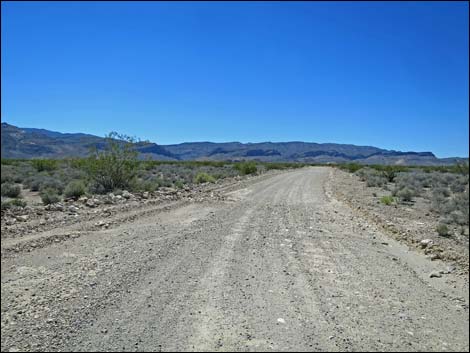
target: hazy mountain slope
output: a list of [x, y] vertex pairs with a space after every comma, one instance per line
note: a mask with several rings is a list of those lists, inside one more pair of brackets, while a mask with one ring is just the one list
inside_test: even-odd
[[[280, 161], [294, 161], [314, 163], [337, 163], [352, 162], [372, 164], [436, 165], [443, 164], [451, 164], [464, 159], [458, 158], [437, 159], [432, 152], [403, 152], [386, 150], [370, 146], [359, 146], [347, 144], [293, 142], [273, 142], [251, 143], [229, 142], [224, 143], [204, 142], [193, 142], [169, 145], [159, 145], [149, 142], [140, 142], [136, 144], [136, 148], [140, 153], [140, 158], [148, 158], [162, 160], [241, 160]], [[24, 128], [19, 128], [3, 122], [0, 129], [2, 138], [1, 151], [2, 158], [58, 158], [78, 156], [87, 156], [91, 147], [103, 148], [104, 144], [104, 138], [92, 135], [80, 133], [61, 133], [42, 129]]]

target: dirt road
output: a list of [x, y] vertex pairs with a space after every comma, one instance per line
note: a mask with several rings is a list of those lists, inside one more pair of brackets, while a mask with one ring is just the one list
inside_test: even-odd
[[253, 181], [246, 187], [227, 192], [228, 200], [215, 203], [195, 203], [148, 215], [112, 229], [93, 231], [76, 238], [2, 259], [2, 351], [26, 350], [133, 351], [186, 350], [297, 350], [301, 351], [404, 350], [469, 350], [468, 282], [464, 278], [445, 273], [441, 278], [430, 278], [431, 271], [446, 270], [446, 264], [431, 261], [388, 238], [373, 226], [356, 217], [348, 207], [330, 198], [329, 168], [307, 168]]

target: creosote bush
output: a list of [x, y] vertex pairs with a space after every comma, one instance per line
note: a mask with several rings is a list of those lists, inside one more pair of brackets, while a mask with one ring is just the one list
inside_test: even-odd
[[86, 188], [86, 187], [83, 181], [79, 180], [74, 180], [69, 183], [66, 187], [64, 191], [64, 196], [67, 198], [72, 198], [76, 200], [85, 194]]
[[202, 172], [202, 173], [197, 174], [194, 180], [194, 182], [200, 184], [198, 183], [203, 183], [208, 182], [213, 183], [215, 182], [215, 178], [212, 176], [206, 173]]
[[415, 194], [411, 188], [405, 187], [403, 189], [399, 189], [396, 193], [396, 196], [400, 198], [402, 202], [410, 202], [412, 201]]
[[370, 187], [380, 187], [386, 184], [387, 183], [387, 179], [385, 178], [383, 174], [376, 170], [371, 168], [361, 168], [363, 169], [359, 169], [356, 173], [360, 178], [363, 181], [365, 181], [367, 186]]
[[450, 233], [449, 229], [447, 225], [441, 223], [437, 226], [436, 230], [439, 236], [441, 236], [446, 237], [450, 235]]
[[40, 192], [40, 196], [43, 203], [45, 205], [56, 203], [60, 201], [60, 197], [55, 189], [51, 188], [46, 188], [48, 189], [45, 189]]
[[235, 164], [234, 167], [236, 169], [243, 175], [254, 174], [257, 172], [257, 167], [255, 162], [253, 161], [248, 161], [250, 162], [244, 161], [246, 162], [240, 162]]
[[96, 186], [95, 190], [101, 190], [104, 192], [109, 192], [119, 188], [124, 189], [128, 188], [135, 179], [137, 172], [139, 163], [137, 158], [138, 154], [134, 147], [135, 139], [128, 136], [112, 132], [106, 138], [106, 143], [103, 150], [94, 149], [91, 155], [87, 160], [84, 167], [88, 174], [89, 178], [93, 181]]
[[175, 181], [174, 186], [178, 189], [182, 189], [184, 187], [184, 183], [180, 180], [176, 180], [178, 181]]

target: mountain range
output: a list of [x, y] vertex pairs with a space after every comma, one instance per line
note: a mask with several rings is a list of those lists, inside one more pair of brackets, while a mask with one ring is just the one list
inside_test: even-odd
[[[300, 142], [273, 142], [251, 143], [229, 142], [224, 143], [202, 142], [190, 142], [168, 145], [160, 145], [150, 142], [139, 142], [134, 145], [141, 159], [149, 158], [156, 160], [225, 160], [229, 161], [250, 160], [273, 162], [339, 163], [355, 162], [365, 164], [429, 165], [445, 165], [459, 162], [468, 161], [468, 158], [438, 158], [431, 152], [404, 152], [384, 149], [368, 146], [359, 146], [347, 144]], [[62, 133], [43, 129], [29, 128], [21, 128], [2, 122], [1, 127], [1, 158], [47, 158], [86, 157], [92, 147], [103, 148], [105, 141], [103, 137], [82, 133]]]

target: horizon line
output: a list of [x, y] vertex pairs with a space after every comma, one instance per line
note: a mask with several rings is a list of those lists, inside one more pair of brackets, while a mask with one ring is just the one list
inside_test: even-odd
[[[342, 145], [346, 145], [358, 147], [366, 147], [375, 148], [388, 151], [397, 152], [408, 153], [406, 152], [415, 153], [432, 153], [436, 158], [443, 159], [447, 159], [458, 158], [469, 159], [469, 156], [458, 156], [440, 157], [436, 155], [433, 151], [424, 151], [400, 150], [390, 149], [369, 145], [361, 145], [350, 143], [328, 142], [324, 142], [302, 141], [301, 140], [279, 141], [265, 140], [256, 142], [250, 141], [244, 142], [240, 141], [224, 141], [220, 142], [204, 140], [187, 141], [170, 143], [162, 144], [146, 139], [142, 139], [136, 142], [146, 142], [153, 143], [160, 146], [168, 146], [185, 144], [198, 143], [212, 143], [216, 144], [227, 143], [253, 144], [270, 143], [299, 143], [316, 144], [323, 145], [327, 144]], [[1, 123], [16, 127], [20, 129], [28, 129], [45, 130], [56, 133], [65, 134], [82, 134], [102, 138], [106, 136], [93, 135], [95, 134], [84, 132], [64, 132], [55, 130], [51, 130], [44, 128], [26, 127], [22, 127], [14, 125], [5, 121], [1, 121]], [[130, 136], [138, 139], [140, 139], [135, 136]], [[113, 133], [113, 130], [109, 131]]]

